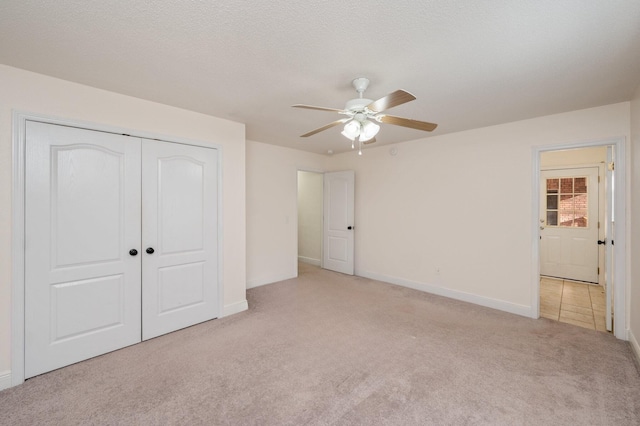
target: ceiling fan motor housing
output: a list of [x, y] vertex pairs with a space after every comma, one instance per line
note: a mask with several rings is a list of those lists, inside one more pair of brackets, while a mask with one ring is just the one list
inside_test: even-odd
[[345, 110], [347, 111], [360, 112], [364, 111], [365, 107], [373, 102], [372, 100], [364, 98], [357, 98], [355, 99], [350, 100], [346, 103]]

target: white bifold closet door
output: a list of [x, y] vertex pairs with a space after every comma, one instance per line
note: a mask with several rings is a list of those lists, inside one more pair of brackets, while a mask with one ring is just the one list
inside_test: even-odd
[[218, 316], [217, 241], [217, 150], [35, 122], [28, 122], [26, 131], [25, 258], [25, 377], [30, 377]]

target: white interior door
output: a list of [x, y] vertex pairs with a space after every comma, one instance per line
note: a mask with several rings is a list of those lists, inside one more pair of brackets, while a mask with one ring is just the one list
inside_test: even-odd
[[324, 221], [323, 268], [351, 275], [354, 275], [354, 191], [355, 175], [354, 171], [324, 173]]
[[142, 235], [143, 245], [143, 340], [147, 339], [217, 317], [219, 313], [218, 291], [217, 238], [218, 161], [217, 150], [213, 149], [172, 143], [143, 140], [142, 184], [143, 222]]
[[540, 258], [541, 275], [588, 282], [598, 283], [598, 167], [546, 170], [541, 172], [541, 210], [540, 221], [541, 225]]
[[140, 140], [125, 136], [27, 121], [26, 132], [25, 256], [25, 374], [26, 378], [138, 342], [141, 338], [140, 303], [140, 254], [133, 256], [128, 253], [132, 249], [140, 251]]

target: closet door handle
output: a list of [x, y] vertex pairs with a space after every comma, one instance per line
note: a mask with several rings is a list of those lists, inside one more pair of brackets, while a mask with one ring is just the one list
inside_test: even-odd
[[130, 255], [132, 256], [136, 256], [138, 253], [139, 252], [135, 249], [131, 249], [129, 252]]
[[151, 254], [155, 253], [154, 252], [154, 249], [151, 247], [150, 247], [146, 249], [146, 253]]

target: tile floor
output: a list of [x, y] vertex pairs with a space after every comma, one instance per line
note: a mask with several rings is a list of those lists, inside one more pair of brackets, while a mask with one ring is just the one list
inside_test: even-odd
[[540, 288], [540, 316], [554, 320], [575, 325], [594, 330], [606, 332], [605, 315], [605, 307], [606, 301], [603, 287], [571, 281], [547, 277], [541, 277]]

